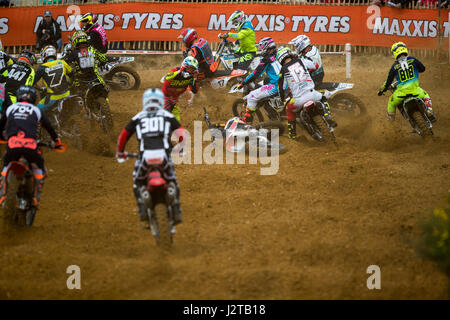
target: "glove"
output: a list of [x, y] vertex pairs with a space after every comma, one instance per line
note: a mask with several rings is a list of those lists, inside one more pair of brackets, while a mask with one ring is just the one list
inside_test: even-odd
[[52, 149], [62, 149], [63, 145], [62, 146], [61, 140], [59, 137], [57, 140], [52, 142]]
[[126, 152], [117, 152], [116, 154], [116, 158], [121, 159], [127, 159], [128, 155], [128, 153]]
[[239, 83], [238, 85], [237, 83], [236, 89], [240, 89], [244, 87], [244, 84], [243, 83]]
[[384, 94], [385, 92], [385, 91], [380, 89], [378, 92], [378, 96], [380, 96]]

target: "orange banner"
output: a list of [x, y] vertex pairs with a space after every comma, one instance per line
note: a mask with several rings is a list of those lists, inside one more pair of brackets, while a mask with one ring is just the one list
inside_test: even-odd
[[[243, 10], [251, 20], [256, 32], [257, 39], [268, 36], [272, 37], [279, 43], [286, 43], [298, 34], [307, 34], [315, 44], [345, 44], [375, 46], [391, 46], [393, 42], [404, 41], [410, 48], [437, 48], [439, 29], [445, 38], [443, 48], [448, 48], [448, 37], [449, 33], [448, 10], [442, 10], [442, 23], [438, 26], [438, 11], [425, 9], [421, 10], [412, 10], [370, 6], [269, 5], [248, 4], [239, 4], [239, 9]], [[99, 20], [106, 30], [109, 41], [132, 41], [153, 40], [176, 41], [178, 36], [185, 27], [194, 27], [200, 35], [210, 41], [218, 41], [217, 34], [232, 30], [227, 26], [227, 19], [236, 8], [236, 4], [150, 3], [145, 2], [101, 5], [62, 6], [0, 9], [0, 38], [4, 46], [36, 44], [35, 33], [45, 10], [51, 10], [54, 17], [60, 25], [63, 32], [63, 42], [67, 42], [67, 36], [79, 28], [77, 22], [81, 14], [91, 12], [98, 14]]]

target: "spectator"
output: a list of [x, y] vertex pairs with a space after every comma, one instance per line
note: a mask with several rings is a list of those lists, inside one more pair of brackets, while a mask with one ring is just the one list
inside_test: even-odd
[[0, 0], [0, 7], [9, 7], [9, 0]]
[[51, 12], [47, 10], [44, 14], [44, 18], [41, 22], [36, 32], [37, 41], [36, 45], [36, 49], [39, 50], [48, 45], [52, 45], [60, 50], [62, 46], [61, 31], [59, 24], [53, 19]]

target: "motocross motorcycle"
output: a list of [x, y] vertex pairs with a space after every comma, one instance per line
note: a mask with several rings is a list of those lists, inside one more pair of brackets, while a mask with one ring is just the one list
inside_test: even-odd
[[[360, 117], [366, 114], [366, 107], [360, 99], [348, 93], [343, 93], [340, 91], [352, 89], [354, 85], [351, 83], [322, 83], [316, 90], [322, 93], [327, 98], [332, 113], [343, 116]], [[282, 119], [285, 115], [284, 104], [278, 95], [259, 100], [256, 115], [258, 121], [264, 121], [264, 113], [270, 120]], [[251, 83], [245, 88], [241, 88], [237, 89], [237, 84], [232, 86], [229, 92], [233, 94], [239, 92], [244, 93], [244, 98], [236, 100], [233, 104], [233, 115], [245, 114], [245, 107], [244, 103], [247, 98], [250, 91], [255, 89], [265, 84], [261, 80], [258, 84]], [[280, 115], [275, 115], [276, 111]], [[262, 111], [257, 111], [261, 108]]]
[[[5, 222], [10, 225], [23, 226], [32, 227], [38, 207], [33, 206], [32, 201], [35, 191], [35, 185], [32, 167], [34, 164], [29, 164], [25, 158], [21, 157], [18, 161], [13, 161], [8, 165], [6, 174], [7, 186], [8, 184], [6, 198], [4, 204], [4, 214]], [[65, 144], [59, 149], [55, 149], [52, 143], [37, 141], [37, 146], [42, 147], [44, 146], [52, 149], [57, 152], [64, 152], [66, 148]]]
[[[239, 57], [234, 52], [234, 43], [224, 38], [223, 39], [220, 33], [218, 36], [222, 41], [219, 44], [218, 48], [215, 55], [215, 59], [218, 63], [223, 65], [225, 70], [229, 71], [236, 70], [239, 62]], [[249, 67], [249, 71], [253, 71], [258, 65], [260, 61], [261, 57], [255, 57], [251, 63]]]
[[[146, 151], [143, 155], [143, 167], [140, 171], [140, 175], [136, 178], [142, 182], [139, 190], [141, 207], [140, 214], [146, 215], [140, 217], [142, 221], [148, 220], [150, 229], [158, 245], [163, 248], [169, 248], [173, 242], [173, 236], [176, 232], [174, 225], [174, 205], [177, 200], [177, 189], [175, 183], [167, 180], [164, 173], [167, 163], [165, 151]], [[121, 163], [130, 159], [128, 158], [137, 158], [141, 155], [137, 153], [128, 153], [126, 159], [118, 158], [117, 161]]]
[[[306, 130], [313, 139], [326, 143], [331, 142], [335, 143], [334, 129], [324, 116], [325, 111], [325, 107], [322, 102], [318, 102], [308, 101], [301, 110], [297, 114], [296, 120], [299, 125]], [[258, 122], [263, 122], [266, 117], [273, 121], [279, 121], [286, 120], [286, 105], [289, 100], [288, 98], [284, 104], [279, 95], [276, 95], [259, 100], [258, 103], [254, 118]], [[232, 111], [235, 116], [243, 117], [245, 113], [246, 100], [250, 91], [264, 84], [261, 82], [256, 85], [252, 84], [247, 85], [245, 89], [246, 96], [241, 99], [237, 99], [233, 104]], [[233, 88], [229, 91], [236, 90], [243, 90], [239, 89]]]
[[[100, 75], [110, 87], [114, 90], [135, 90], [139, 89], [141, 81], [139, 74], [132, 68], [123, 64], [134, 62], [135, 58], [133, 57], [119, 57], [108, 62], [100, 66], [98, 70]], [[72, 49], [70, 37], [69, 38], [69, 43], [64, 46], [63, 52], [62, 56], [57, 58], [62, 58], [69, 53]]]
[[[423, 100], [416, 95], [409, 94], [404, 97], [403, 102], [396, 106], [400, 112], [404, 118], [404, 119], [408, 121], [413, 129], [413, 133], [417, 133], [419, 135], [424, 139], [432, 138], [433, 134], [432, 128], [433, 128], [432, 122], [426, 113], [427, 109], [425, 104]], [[393, 82], [388, 89], [392, 93], [396, 90], [397, 86], [397, 82]]]
[[[75, 116], [80, 114], [84, 106], [84, 101], [81, 96], [72, 94], [54, 103], [46, 112], [52, 125], [55, 129], [59, 136], [63, 137], [78, 149], [82, 149], [82, 143], [81, 130], [79, 124], [75, 118]], [[40, 127], [40, 133], [41, 139], [48, 133]], [[41, 96], [45, 95], [46, 88], [40, 88]]]
[[341, 92], [343, 91], [352, 89], [355, 85], [351, 83], [324, 82], [316, 86], [315, 90], [323, 94], [327, 98], [332, 112], [339, 116], [347, 116], [357, 118], [365, 115], [367, 111], [365, 106], [363, 102], [357, 97], [347, 92]]
[[139, 74], [135, 70], [128, 66], [123, 64], [129, 63], [134, 61], [135, 57], [120, 57], [114, 61], [110, 61], [103, 65], [99, 68], [99, 72], [100, 76], [104, 78], [105, 82], [114, 90], [135, 90], [139, 89], [141, 81]]
[[[204, 110], [204, 119], [213, 139], [214, 144], [216, 136], [225, 140], [226, 151], [235, 153], [239, 153], [245, 150], [247, 146], [255, 148], [259, 150], [272, 151], [276, 149], [279, 153], [283, 153], [288, 150], [284, 145], [272, 142], [272, 139], [283, 134], [285, 129], [281, 122], [275, 121], [262, 122], [254, 126], [247, 124], [239, 117], [234, 117], [230, 119], [224, 124], [212, 124], [205, 107]], [[274, 132], [273, 130], [279, 130]]]
[[97, 122], [100, 126], [101, 130], [106, 134], [110, 133], [113, 128], [113, 120], [112, 115], [110, 109], [108, 97], [109, 92], [109, 88], [105, 86], [98, 81], [80, 81], [81, 86], [78, 90], [78, 94], [82, 95], [84, 106], [82, 114], [84, 118]]

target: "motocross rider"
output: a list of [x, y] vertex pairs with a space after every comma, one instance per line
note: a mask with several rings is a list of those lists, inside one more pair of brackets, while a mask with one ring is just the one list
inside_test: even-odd
[[88, 45], [88, 37], [84, 31], [76, 31], [72, 37], [72, 45], [73, 49], [63, 58], [70, 65], [72, 65], [75, 71], [75, 78], [73, 84], [75, 91], [81, 90], [87, 83], [96, 82], [100, 82], [104, 86], [105, 90], [109, 91], [103, 79], [98, 72], [98, 64], [101, 62], [106, 62], [106, 57], [91, 46]]
[[219, 36], [225, 39], [229, 37], [239, 40], [239, 48], [235, 51], [239, 58], [237, 69], [246, 70], [250, 65], [256, 54], [257, 49], [255, 45], [256, 43], [255, 31], [251, 21], [247, 20], [247, 17], [242, 10], [236, 10], [230, 17], [228, 20], [228, 24], [232, 23], [230, 24], [239, 32], [235, 33], [226, 33]]
[[194, 95], [198, 90], [198, 83], [196, 77], [198, 73], [198, 63], [196, 59], [188, 55], [183, 61], [180, 67], [173, 68], [171, 71], [164, 76], [164, 81], [162, 90], [164, 94], [164, 109], [173, 113], [176, 119], [180, 122], [180, 110], [177, 103], [180, 95], [189, 89]]
[[198, 80], [203, 80], [200, 79], [200, 75], [205, 78], [212, 77], [214, 72], [217, 70], [217, 63], [214, 63], [214, 57], [211, 49], [208, 42], [204, 38], [199, 38], [197, 33], [195, 29], [191, 28], [187, 28], [182, 32], [178, 38], [181, 38], [183, 43], [186, 48], [184, 54], [186, 58], [189, 54], [197, 60], [198, 62], [199, 75]]
[[63, 60], [57, 59], [57, 52], [55, 47], [50, 45], [43, 48], [41, 52], [41, 57], [45, 60], [38, 69], [36, 73], [35, 82], [36, 84], [42, 77], [46, 91], [46, 96], [42, 98], [38, 105], [39, 108], [44, 110], [50, 107], [57, 101], [65, 98], [70, 95], [69, 87], [71, 82], [70, 75], [72, 72], [72, 68]]
[[1, 41], [0, 42], [0, 74], [2, 74], [2, 73], [6, 67], [11, 65], [15, 62], [13, 58], [4, 52], [3, 49]]
[[312, 45], [308, 36], [304, 35], [300, 35], [295, 38], [288, 43], [293, 45], [298, 55], [303, 58], [308, 59], [315, 63], [320, 67], [316, 70], [311, 73], [311, 77], [315, 84], [315, 88], [318, 89], [323, 81], [324, 75], [324, 71], [321, 57], [320, 52], [317, 47]]
[[[147, 169], [146, 162], [147, 157], [160, 154], [164, 160], [164, 176], [167, 181], [175, 184], [177, 191], [175, 202], [173, 205], [174, 211], [174, 224], [182, 223], [182, 212], [179, 199], [180, 193], [171, 157], [172, 146], [170, 140], [173, 131], [178, 137], [181, 143], [186, 135], [184, 129], [171, 113], [164, 110], [165, 98], [163, 92], [159, 89], [152, 88], [146, 90], [143, 95], [143, 110], [132, 118], [122, 131], [118, 139], [116, 157], [126, 159], [128, 153], [124, 152], [127, 141], [136, 132], [139, 145], [139, 149], [140, 155], [135, 164], [133, 175], [133, 189], [139, 210], [141, 221], [149, 219], [142, 207], [142, 201], [140, 197], [140, 188], [145, 185], [145, 173]], [[144, 179], [138, 178], [144, 175]]]
[[256, 69], [250, 74], [246, 78], [242, 83], [238, 85], [238, 88], [250, 83], [266, 72], [270, 81], [261, 87], [250, 92], [247, 101], [246, 112], [243, 120], [250, 124], [253, 120], [253, 116], [259, 100], [278, 94], [278, 82], [281, 65], [276, 59], [276, 45], [273, 39], [269, 37], [265, 37], [257, 44], [262, 54], [262, 58]]
[[[95, 48], [99, 53], [104, 55], [107, 62], [116, 61], [120, 58], [115, 57], [107, 56], [108, 46], [108, 42], [105, 29], [98, 22], [98, 18], [96, 14], [90, 13], [86, 13], [81, 17], [80, 22], [82, 29], [88, 36], [89, 45]], [[100, 62], [100, 66], [105, 63], [102, 59]]]
[[288, 122], [289, 136], [292, 140], [296, 138], [296, 113], [300, 111], [303, 106], [307, 101], [321, 102], [325, 105], [324, 115], [332, 127], [338, 126], [331, 116], [328, 103], [325, 97], [320, 93], [314, 89], [314, 83], [310, 75], [311, 71], [317, 70], [318, 65], [307, 59], [300, 58], [287, 47], [280, 47], [277, 52], [276, 57], [282, 67], [280, 73], [278, 85], [281, 99], [284, 100], [285, 96], [284, 88], [286, 83], [292, 97], [289, 101], [286, 108], [287, 118]]
[[4, 130], [6, 124], [6, 133], [8, 142], [6, 146], [6, 152], [3, 159], [3, 169], [1, 173], [0, 200], [0, 204], [4, 203], [7, 192], [7, 176], [8, 166], [12, 161], [16, 161], [23, 157], [31, 164], [37, 165], [32, 167], [35, 181], [35, 188], [33, 198], [33, 206], [38, 208], [40, 204], [40, 197], [46, 175], [46, 170], [44, 164], [44, 160], [38, 147], [36, 141], [38, 133], [39, 123], [47, 130], [54, 142], [54, 148], [60, 148], [64, 147], [46, 115], [38, 108], [34, 105], [37, 97], [36, 88], [29, 86], [20, 86], [17, 91], [17, 103], [11, 105], [7, 110], [5, 116], [0, 121], [0, 133]]
[[33, 86], [35, 82], [35, 72], [32, 66], [35, 64], [36, 60], [34, 53], [32, 51], [25, 49], [20, 54], [18, 58], [16, 63], [11, 64], [6, 67], [0, 75], [0, 83], [5, 83], [5, 100], [2, 107], [2, 112], [5, 111], [8, 106], [16, 102], [16, 92], [20, 86], [25, 85]]
[[389, 99], [387, 113], [388, 120], [393, 120], [395, 117], [396, 108], [404, 99], [408, 94], [417, 96], [423, 100], [427, 109], [427, 114], [431, 122], [435, 122], [436, 120], [432, 107], [431, 99], [426, 91], [419, 87], [419, 73], [425, 72], [425, 66], [417, 59], [408, 55], [408, 51], [406, 45], [402, 42], [397, 42], [392, 45], [391, 52], [395, 60], [396, 60], [389, 71], [387, 79], [378, 92], [378, 96], [382, 96], [396, 78], [397, 84], [396, 89]]

